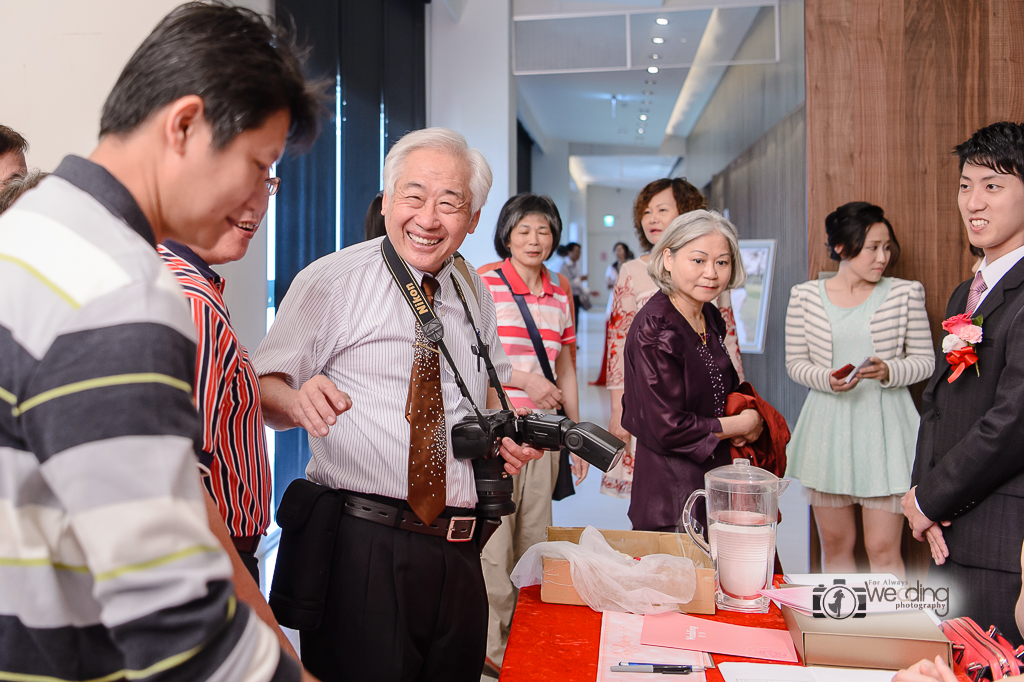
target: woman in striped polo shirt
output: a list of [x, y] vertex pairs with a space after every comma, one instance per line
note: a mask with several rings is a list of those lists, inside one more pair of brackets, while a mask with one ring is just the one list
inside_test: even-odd
[[[510, 383], [505, 387], [513, 406], [551, 413], [561, 408], [570, 419], [579, 421], [577, 381], [570, 348], [576, 341], [570, 294], [562, 289], [544, 265], [561, 239], [561, 219], [554, 202], [547, 196], [525, 193], [511, 198], [500, 211], [494, 239], [495, 250], [504, 260], [498, 269], [481, 269], [481, 275], [494, 300], [498, 326], [497, 331], [513, 367]], [[503, 523], [484, 548], [482, 560], [490, 607], [487, 648], [488, 663], [499, 669], [517, 596], [508, 576], [527, 548], [545, 540], [546, 527], [552, 523], [552, 496], [559, 469], [558, 452], [547, 452], [544, 458], [527, 463], [515, 478], [513, 498], [517, 506], [515, 514], [503, 518]], [[543, 361], [536, 351], [520, 302], [524, 303], [544, 349]], [[572, 469], [578, 485], [587, 474], [588, 463], [572, 454]]]
[[[787, 450], [789, 475], [800, 480], [807, 489], [821, 535], [826, 572], [854, 572], [855, 517], [852, 504], [862, 505], [864, 540], [872, 572], [905, 574], [900, 548], [903, 519], [900, 499], [910, 486], [920, 419], [907, 387], [931, 376], [935, 362], [922, 283], [883, 276], [886, 267], [896, 262], [900, 249], [892, 227], [881, 208], [865, 202], [850, 202], [826, 217], [829, 256], [840, 263], [838, 274], [827, 280], [813, 280], [793, 287], [786, 319], [786, 364], [789, 377], [810, 389]], [[835, 377], [836, 371], [848, 364], [857, 365], [868, 362], [851, 377]]]

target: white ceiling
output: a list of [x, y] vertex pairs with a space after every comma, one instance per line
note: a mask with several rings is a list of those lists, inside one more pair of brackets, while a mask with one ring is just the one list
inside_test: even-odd
[[667, 177], [677, 161], [677, 157], [649, 155], [623, 155], [607, 156], [589, 155], [570, 157], [570, 173], [578, 185], [597, 184], [625, 188], [640, 189], [654, 179]]
[[[670, 154], [683, 154], [683, 139], [717, 87], [727, 65], [731, 64], [760, 8], [777, 6], [773, 0], [513, 0], [514, 62], [520, 105], [520, 118], [536, 138], [566, 140], [573, 143], [634, 147], [637, 154], [613, 163], [613, 157], [594, 157], [594, 162], [579, 162], [574, 172], [575, 180], [627, 187], [667, 175], [679, 156], [658, 156], [660, 147]], [[773, 61], [777, 55], [755, 55], [758, 61]], [[657, 66], [658, 74], [648, 73], [649, 66]], [[656, 23], [659, 18], [669, 20], [664, 26]], [[612, 96], [617, 100], [613, 117]]]

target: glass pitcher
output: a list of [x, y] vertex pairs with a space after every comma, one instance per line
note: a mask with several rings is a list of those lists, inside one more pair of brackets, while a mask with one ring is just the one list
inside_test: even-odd
[[[735, 459], [731, 465], [715, 468], [705, 474], [705, 489], [694, 490], [685, 504], [681, 524], [694, 542], [712, 559], [716, 572], [716, 604], [720, 609], [756, 613], [766, 613], [771, 600], [757, 593], [771, 586], [774, 565], [779, 495], [790, 485], [788, 480], [778, 478], [766, 470], [752, 466], [748, 459]], [[709, 543], [705, 541], [692, 515], [693, 506], [701, 496], [706, 500]]]

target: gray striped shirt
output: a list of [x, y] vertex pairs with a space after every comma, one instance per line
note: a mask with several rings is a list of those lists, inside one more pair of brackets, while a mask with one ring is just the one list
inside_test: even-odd
[[[302, 270], [293, 282], [268, 333], [252, 358], [258, 375], [282, 374], [293, 389], [321, 373], [352, 398], [352, 408], [340, 416], [325, 438], [309, 437], [312, 457], [306, 471], [307, 479], [327, 486], [403, 499], [407, 498], [410, 427], [405, 415], [413, 357], [416, 319], [387, 268], [381, 253], [381, 237], [321, 258]], [[512, 368], [497, 335], [494, 300], [471, 266], [472, 283], [466, 282], [450, 259], [436, 276], [441, 285], [435, 296], [435, 311], [445, 327], [445, 342], [478, 407], [485, 407], [488, 376], [470, 349], [477, 341], [450, 277], [457, 277], [502, 382], [510, 380]], [[471, 463], [454, 459], [449, 438], [447, 473], [447, 505], [472, 508], [477, 501]], [[447, 429], [472, 411], [468, 401], [461, 396], [450, 367], [442, 361], [441, 379]], [[410, 268], [419, 282], [424, 274]]]

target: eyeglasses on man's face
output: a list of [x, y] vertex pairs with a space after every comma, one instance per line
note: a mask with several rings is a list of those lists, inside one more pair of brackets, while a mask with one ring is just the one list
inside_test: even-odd
[[277, 177], [272, 177], [265, 180], [268, 193], [271, 196], [275, 195], [278, 191], [280, 186], [281, 178]]

